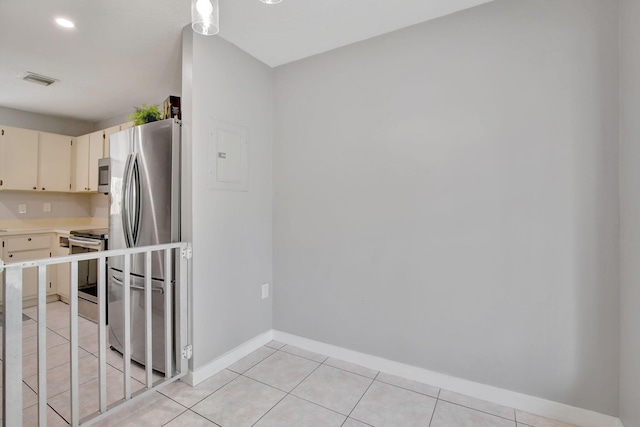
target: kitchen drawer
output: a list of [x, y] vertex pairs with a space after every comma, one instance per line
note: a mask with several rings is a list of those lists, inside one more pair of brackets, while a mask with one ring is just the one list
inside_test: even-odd
[[51, 239], [49, 234], [38, 234], [36, 235], [24, 235], [7, 237], [4, 239], [5, 245], [5, 252], [12, 252], [30, 250], [46, 249], [49, 250], [51, 245]]
[[6, 251], [7, 259], [5, 262], [11, 263], [15, 263], [42, 259], [49, 258], [51, 253], [48, 247], [47, 249], [42, 249], [22, 251]]
[[[31, 267], [23, 269], [23, 281], [22, 285], [23, 293], [23, 299], [33, 298], [37, 297], [38, 273], [37, 267]], [[7, 257], [5, 262], [14, 263], [42, 259], [51, 257], [48, 247], [47, 249], [32, 250], [12, 252], [7, 252]], [[50, 265], [47, 269], [47, 289], [48, 293], [52, 286], [49, 275], [51, 267]]]

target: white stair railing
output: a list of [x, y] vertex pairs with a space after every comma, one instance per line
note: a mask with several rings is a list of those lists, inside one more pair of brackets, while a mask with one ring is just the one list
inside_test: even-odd
[[[69, 341], [70, 361], [70, 409], [69, 421], [72, 426], [89, 425], [130, 404], [139, 398], [187, 374], [189, 355], [187, 321], [188, 264], [191, 257], [191, 247], [187, 242], [168, 244], [82, 254], [17, 263], [5, 264], [0, 259], [0, 269], [4, 278], [3, 301], [3, 425], [15, 427], [23, 425], [22, 378], [23, 367], [22, 340], [22, 308], [23, 296], [22, 287], [23, 269], [34, 267], [38, 268], [37, 307], [38, 321], [37, 328], [38, 427], [47, 427], [47, 304], [47, 266], [66, 263], [70, 264], [70, 288], [69, 311], [70, 337]], [[78, 303], [78, 262], [97, 259], [98, 295], [98, 411], [80, 420], [79, 374]], [[124, 257], [123, 304], [124, 341], [123, 346], [123, 394], [122, 399], [108, 406], [107, 395], [107, 317], [107, 288], [106, 280], [107, 258]], [[145, 307], [145, 375], [144, 388], [136, 393], [131, 392], [131, 256], [139, 253], [145, 253], [144, 303]], [[165, 374], [163, 379], [153, 383], [152, 290], [152, 256], [153, 252], [164, 252], [165, 277], [164, 302], [164, 343]], [[172, 267], [175, 261], [176, 270], [174, 282]], [[174, 354], [177, 366], [173, 367]]]

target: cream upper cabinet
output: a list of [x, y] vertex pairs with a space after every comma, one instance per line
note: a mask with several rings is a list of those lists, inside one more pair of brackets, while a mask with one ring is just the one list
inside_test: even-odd
[[72, 181], [72, 189], [76, 192], [84, 192], [88, 191], [89, 185], [88, 181], [89, 171], [89, 135], [84, 135], [76, 138], [72, 154], [74, 169], [71, 174], [75, 177]]
[[2, 126], [0, 133], [0, 189], [11, 190], [33, 190], [37, 189], [38, 179], [38, 132], [30, 130]]
[[98, 188], [98, 160], [103, 156], [103, 139], [104, 135], [103, 131], [98, 131], [90, 134], [81, 136], [77, 138], [73, 154], [74, 171], [73, 188], [75, 192], [96, 192]]
[[74, 137], [40, 132], [39, 137], [38, 160], [38, 190], [45, 191], [68, 192], [71, 190], [71, 151]]
[[74, 137], [0, 125], [0, 190], [30, 190], [64, 192], [98, 192], [98, 167], [99, 159], [109, 156], [109, 139], [114, 133], [132, 127], [133, 123], [129, 122], [124, 124], [78, 137]]
[[104, 146], [103, 157], [110, 157], [109, 153], [110, 143], [110, 136], [120, 131], [128, 129], [133, 127], [133, 122], [128, 122], [123, 124], [116, 126], [111, 127], [104, 130]]
[[106, 129], [104, 131], [104, 144], [103, 157], [109, 157], [109, 153], [110, 139], [111, 135], [115, 134], [121, 130], [121, 126], [119, 124], [118, 126], [114, 126]]
[[103, 131], [99, 131], [90, 134], [89, 153], [89, 172], [88, 183], [89, 191], [93, 192], [97, 192], [98, 188], [98, 167], [99, 159], [103, 158], [104, 142], [104, 135]]

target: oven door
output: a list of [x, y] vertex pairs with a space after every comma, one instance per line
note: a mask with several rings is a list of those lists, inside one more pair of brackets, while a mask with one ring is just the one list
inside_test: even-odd
[[[98, 309], [97, 305], [98, 301], [97, 292], [97, 260], [91, 260], [78, 261], [78, 310], [80, 315], [95, 322], [98, 322]], [[100, 251], [104, 249], [104, 242], [97, 239], [90, 239], [72, 236], [69, 240], [70, 255], [81, 254]]]

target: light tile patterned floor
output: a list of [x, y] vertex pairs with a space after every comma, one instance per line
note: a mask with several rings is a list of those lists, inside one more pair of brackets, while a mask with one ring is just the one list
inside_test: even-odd
[[[277, 427], [365, 427], [399, 426], [446, 427], [573, 427], [566, 424], [387, 374], [273, 341], [266, 345], [196, 387], [191, 387], [181, 382], [175, 382], [140, 400], [138, 404], [125, 408], [95, 425], [102, 426]], [[69, 418], [68, 353], [68, 320], [68, 305], [59, 302], [48, 305], [49, 344], [48, 426], [66, 426]], [[83, 319], [79, 324], [81, 352], [81, 415], [87, 415], [97, 410], [97, 360], [95, 354], [96, 325]], [[31, 320], [25, 321], [24, 358], [24, 426], [37, 426], [37, 386], [33, 340], [36, 321], [35, 309], [24, 309]], [[122, 397], [122, 376], [121, 358], [110, 353], [108, 371], [108, 387], [109, 401], [114, 402]], [[141, 367], [133, 367], [133, 377], [142, 380], [145, 372]], [[133, 390], [142, 388], [143, 384], [133, 379]]]

